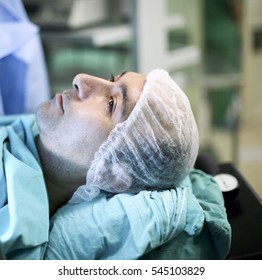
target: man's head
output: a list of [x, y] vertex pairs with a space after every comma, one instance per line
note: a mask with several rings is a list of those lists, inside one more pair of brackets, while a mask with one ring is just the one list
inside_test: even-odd
[[90, 167], [87, 173], [85, 185], [79, 187], [72, 197], [71, 202], [75, 203], [81, 200], [89, 200], [98, 195], [101, 190], [113, 193], [124, 192], [136, 192], [143, 189], [163, 189], [177, 187], [187, 175], [194, 164], [198, 151], [198, 132], [194, 117], [188, 100], [184, 93], [164, 70], [154, 70], [147, 75], [145, 84], [141, 93], [128, 118], [124, 121], [119, 123], [113, 128], [105, 142], [100, 146]]
[[56, 95], [52, 100], [41, 104], [37, 110], [36, 117], [42, 146], [45, 150], [45, 155], [51, 155], [48, 159], [48, 164], [60, 178], [56, 178], [57, 180], [68, 179], [68, 174], [76, 183], [83, 184], [85, 180], [86, 173], [90, 166], [96, 152], [104, 141], [107, 139], [111, 131], [119, 122], [123, 122], [129, 115], [136, 103], [144, 86], [146, 76], [131, 72], [125, 72], [118, 76], [114, 77], [110, 80], [106, 80], [88, 75], [84, 74], [80, 74], [75, 77], [73, 81], [73, 89], [65, 91]]

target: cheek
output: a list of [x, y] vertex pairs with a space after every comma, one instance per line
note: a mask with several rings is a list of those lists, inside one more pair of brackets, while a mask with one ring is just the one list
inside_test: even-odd
[[98, 150], [101, 144], [107, 139], [110, 132], [113, 128], [113, 124], [106, 118], [102, 115], [97, 113], [93, 114], [89, 112], [86, 112], [83, 114], [78, 113], [75, 117], [72, 117], [72, 121], [66, 123], [66, 131], [65, 136], [67, 145], [71, 146], [73, 145], [75, 149], [81, 152], [87, 152], [93, 153]]
[[78, 163], [86, 164], [92, 159], [95, 153], [103, 142], [107, 139], [110, 132], [114, 126], [112, 120], [103, 112], [99, 111], [95, 104], [92, 106], [83, 106], [83, 104], [72, 104], [72, 106], [68, 109], [64, 115], [54, 120], [54, 125], [48, 129], [47, 142], [54, 152], [56, 152], [59, 156]]
[[98, 111], [94, 110], [94, 111], [89, 110], [84, 112], [78, 111], [77, 112], [72, 118], [71, 125], [73, 129], [74, 130], [75, 130], [79, 133], [87, 136], [91, 136], [93, 139], [98, 138], [105, 139], [113, 128], [114, 125], [112, 121], [106, 116]]
[[67, 137], [64, 143], [64, 149], [67, 149], [67, 158], [70, 158], [71, 162], [75, 162], [80, 165], [89, 168], [92, 161], [93, 161], [95, 154], [99, 149], [102, 143], [106, 141], [111, 130], [106, 128], [94, 120], [93, 120], [87, 124], [82, 118], [79, 122], [72, 126], [70, 130], [68, 130]]

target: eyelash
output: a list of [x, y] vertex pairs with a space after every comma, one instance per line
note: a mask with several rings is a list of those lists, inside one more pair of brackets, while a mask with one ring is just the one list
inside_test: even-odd
[[115, 102], [113, 97], [111, 97], [108, 103], [108, 105], [110, 113], [112, 113], [114, 109]]
[[111, 82], [115, 82], [115, 77], [111, 72], [111, 75], [109, 81]]
[[[108, 107], [111, 114], [112, 113], [114, 109], [115, 102], [113, 98], [114, 97], [111, 97], [108, 103]], [[111, 82], [115, 82], [115, 76], [111, 73], [109, 81]]]

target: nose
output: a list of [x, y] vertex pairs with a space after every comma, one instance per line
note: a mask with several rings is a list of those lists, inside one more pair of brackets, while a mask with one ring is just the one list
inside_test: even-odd
[[74, 88], [77, 92], [78, 97], [81, 99], [85, 99], [89, 96], [96, 91], [97, 85], [97, 84], [95, 81], [96, 77], [91, 76], [87, 74], [79, 74], [75, 76], [73, 80], [73, 86]]

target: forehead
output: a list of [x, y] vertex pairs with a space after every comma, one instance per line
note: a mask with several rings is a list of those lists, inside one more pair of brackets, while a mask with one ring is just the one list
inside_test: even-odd
[[128, 81], [126, 82], [130, 81], [145, 82], [146, 76], [142, 74], [135, 72], [127, 71], [129, 72], [123, 72], [122, 74], [118, 75], [118, 78], [122, 80], [123, 81]]

